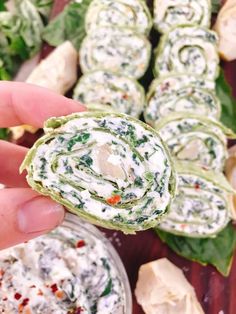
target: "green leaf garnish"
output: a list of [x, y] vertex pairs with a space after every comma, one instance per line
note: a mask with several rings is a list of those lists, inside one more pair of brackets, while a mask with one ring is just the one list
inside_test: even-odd
[[220, 75], [216, 82], [216, 91], [217, 95], [221, 102], [222, 108], [221, 122], [226, 126], [236, 132], [236, 101], [233, 96], [232, 94], [232, 90], [230, 86], [227, 82], [224, 75], [223, 70], [221, 70]]
[[61, 14], [59, 14], [56, 18], [52, 20], [44, 30], [43, 35], [43, 39], [52, 46], [57, 46], [63, 43], [64, 41], [69, 40], [73, 44], [76, 49], [79, 49], [83, 39], [86, 35], [85, 28], [85, 16], [89, 5], [92, 0], [84, 0], [80, 3], [72, 2], [67, 5], [64, 9]]
[[211, 265], [215, 266], [220, 273], [225, 276], [229, 275], [232, 263], [233, 255], [236, 248], [236, 232], [233, 226], [230, 224], [214, 238], [209, 238], [201, 239], [178, 236], [156, 229], [155, 230], [158, 235], [161, 239], [164, 242], [175, 252], [180, 255], [188, 259], [193, 261], [198, 262], [203, 265], [211, 264]]

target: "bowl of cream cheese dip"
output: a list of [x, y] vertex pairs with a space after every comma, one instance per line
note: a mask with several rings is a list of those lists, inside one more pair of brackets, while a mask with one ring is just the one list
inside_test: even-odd
[[111, 244], [98, 229], [73, 215], [67, 214], [63, 225], [48, 234], [0, 252], [0, 313], [18, 313], [31, 314], [36, 313], [51, 314], [132, 314], [132, 302], [129, 282], [123, 265], [117, 253]]

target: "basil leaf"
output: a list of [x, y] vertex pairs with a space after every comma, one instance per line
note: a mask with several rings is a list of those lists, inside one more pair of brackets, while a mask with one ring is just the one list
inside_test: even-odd
[[221, 0], [212, 0], [212, 13], [218, 13], [221, 7]]
[[0, 0], [0, 11], [6, 11], [7, 9], [5, 5], [5, 4], [7, 0]]
[[55, 19], [52, 20], [44, 30], [43, 35], [43, 39], [52, 46], [57, 46], [61, 44], [67, 40], [71, 41], [75, 48], [79, 49], [82, 41], [86, 34], [85, 29], [85, 16], [89, 5], [92, 0], [84, 0], [80, 3], [72, 2], [65, 7], [62, 13], [58, 15]]
[[8, 129], [4, 128], [0, 128], [0, 139], [3, 140], [7, 140], [8, 138], [8, 132], [9, 134]]
[[236, 118], [236, 101], [233, 96], [232, 94], [232, 90], [230, 86], [227, 82], [224, 75], [223, 70], [221, 70], [220, 75], [216, 82], [216, 91], [217, 95], [221, 102], [222, 108], [221, 122], [226, 126], [236, 132], [236, 122], [235, 124]]
[[221, 274], [225, 276], [229, 275], [232, 263], [233, 255], [236, 248], [236, 232], [233, 226], [230, 224], [214, 238], [201, 239], [178, 236], [156, 229], [154, 229], [163, 242], [165, 242], [173, 251], [182, 256], [193, 261], [199, 262], [200, 264], [205, 265], [209, 264], [214, 265]]
[[44, 18], [48, 19], [49, 16], [52, 8], [53, 2], [55, 0], [30, 0], [34, 5], [38, 11]]
[[40, 15], [49, 14], [53, 1], [54, 0], [15, 0], [15, 9], [14, 13], [7, 11], [5, 5], [6, 0], [0, 0], [0, 80], [10, 80], [16, 73], [21, 63], [37, 53], [41, 49], [42, 40], [41, 36], [44, 26], [44, 19], [47, 17]]

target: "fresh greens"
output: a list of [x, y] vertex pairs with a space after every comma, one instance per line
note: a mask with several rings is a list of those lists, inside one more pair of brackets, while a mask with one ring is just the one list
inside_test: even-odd
[[48, 24], [43, 33], [43, 39], [51, 45], [53, 46], [57, 46], [67, 40], [71, 41], [75, 48], [79, 49], [82, 41], [86, 34], [85, 31], [85, 15], [91, 0], [84, 0], [79, 3], [78, 4], [75, 0], [66, 6], [61, 14], [60, 14]]
[[53, 3], [54, 0], [31, 0], [31, 1], [34, 5], [40, 14], [47, 19], [48, 19], [48, 18], [50, 14]]
[[166, 232], [155, 229], [156, 232], [163, 242], [164, 242], [174, 251], [178, 254], [186, 258], [200, 263], [204, 265], [210, 264], [215, 266], [220, 273], [225, 276], [228, 276], [231, 268], [233, 255], [236, 248], [236, 232], [233, 226], [230, 224], [214, 238], [199, 239], [187, 238], [189, 237], [176, 236]]
[[218, 13], [219, 9], [220, 11], [221, 4], [221, 0], [212, 0], [212, 13]]
[[8, 129], [4, 128], [0, 128], [0, 140], [7, 140], [8, 136]]
[[[4, 1], [0, 1], [0, 74], [0, 80], [9, 80], [13, 77], [21, 63], [36, 54], [40, 50], [42, 42], [41, 36], [44, 26], [44, 22], [40, 14], [40, 10], [41, 6], [39, 7], [34, 6], [34, 1], [38, 6], [46, 2], [46, 0], [42, 1], [30, 0], [15, 0], [15, 12], [5, 11]], [[42, 8], [50, 10], [49, 1], [52, 5], [52, 1], [47, 0], [47, 4], [47, 5]]]
[[5, 4], [7, 0], [0, 0], [0, 11], [6, 11], [7, 10]]
[[217, 95], [220, 100], [222, 108], [222, 112], [221, 119], [222, 123], [229, 128], [231, 128], [235, 133], [236, 131], [236, 101], [233, 96], [232, 94], [232, 90], [230, 86], [227, 82], [224, 75], [223, 71], [222, 69], [219, 77], [216, 82], [216, 91]]

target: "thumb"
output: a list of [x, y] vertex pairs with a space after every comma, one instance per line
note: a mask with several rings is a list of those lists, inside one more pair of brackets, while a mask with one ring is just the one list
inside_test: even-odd
[[54, 202], [49, 198], [41, 196], [30, 189], [24, 188], [13, 188], [11, 189], [6, 189], [0, 190], [0, 215], [1, 219], [0, 230], [0, 249], [2, 249], [22, 242], [27, 241], [44, 233], [46, 233], [53, 229], [62, 222], [65, 214], [63, 206]]

